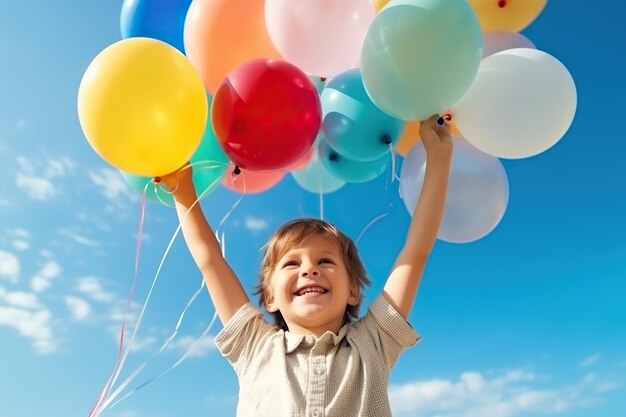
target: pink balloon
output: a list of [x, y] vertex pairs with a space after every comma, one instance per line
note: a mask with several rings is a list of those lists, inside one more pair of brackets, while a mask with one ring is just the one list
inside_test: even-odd
[[375, 15], [375, 10], [368, 0], [265, 0], [265, 19], [268, 32], [274, 45], [284, 58], [298, 66], [307, 73], [322, 76], [332, 76], [352, 68], [359, 66], [361, 49], [367, 30]]
[[285, 171], [251, 171], [239, 168], [240, 172], [239, 174], [234, 174], [235, 166], [231, 162], [222, 181], [222, 185], [228, 189], [235, 192], [246, 194], [260, 193], [269, 189], [281, 181], [285, 174]]
[[495, 31], [483, 33], [483, 49], [482, 58], [485, 58], [496, 53], [509, 49], [518, 48], [525, 48], [536, 49], [535, 45], [527, 38], [523, 35], [517, 32]]

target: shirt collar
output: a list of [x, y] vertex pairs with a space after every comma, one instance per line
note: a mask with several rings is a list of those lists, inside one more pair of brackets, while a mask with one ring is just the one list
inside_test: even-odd
[[344, 325], [339, 330], [338, 334], [328, 331], [319, 338], [317, 340], [314, 335], [285, 331], [284, 336], [286, 353], [288, 354], [293, 352], [298, 346], [304, 342], [312, 346], [320, 342], [334, 346], [338, 345], [348, 332], [348, 325]]

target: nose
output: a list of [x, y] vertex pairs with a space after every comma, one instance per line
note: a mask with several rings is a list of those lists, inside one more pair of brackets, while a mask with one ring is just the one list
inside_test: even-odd
[[301, 276], [306, 277], [312, 276], [315, 277], [319, 275], [319, 272], [316, 266], [312, 265], [308, 265], [301, 269]]

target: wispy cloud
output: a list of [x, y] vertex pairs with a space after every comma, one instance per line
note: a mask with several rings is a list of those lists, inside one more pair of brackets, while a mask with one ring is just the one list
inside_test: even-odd
[[31, 176], [18, 172], [16, 175], [16, 182], [17, 187], [25, 191], [28, 196], [29, 197], [35, 200], [45, 201], [49, 200], [58, 194], [58, 192], [53, 183], [47, 179], [39, 177]]
[[600, 354], [595, 354], [586, 358], [580, 363], [580, 367], [587, 367], [592, 365], [596, 363], [600, 360], [601, 356]]
[[601, 384], [598, 377], [592, 374], [587, 375], [576, 384], [553, 387], [543, 387], [545, 380], [531, 371], [518, 369], [497, 374], [473, 372], [462, 373], [457, 380], [442, 379], [418, 380], [390, 387], [390, 398], [395, 416], [430, 417], [511, 417], [531, 412], [560, 413], [577, 408], [587, 407], [601, 403], [602, 399], [598, 395], [603, 387], [607, 390], [616, 389], [619, 385], [614, 379], [606, 380], [611, 384]]
[[43, 291], [47, 289], [51, 286], [51, 281], [59, 276], [62, 271], [62, 269], [56, 261], [52, 260], [48, 260], [44, 265], [31, 279], [31, 287], [35, 292], [39, 292]]
[[83, 294], [96, 301], [104, 303], [109, 303], [113, 301], [115, 297], [113, 294], [104, 290], [99, 280], [95, 277], [82, 277], [77, 279], [75, 288], [79, 292]]
[[251, 216], [247, 216], [244, 221], [244, 225], [248, 230], [255, 231], [260, 231], [268, 228], [268, 224], [266, 220], [259, 218]]
[[80, 298], [72, 296], [65, 296], [64, 301], [73, 319], [77, 321], [82, 321], [88, 318], [91, 312], [91, 308], [88, 302]]
[[188, 352], [189, 357], [203, 357], [217, 349], [215, 344], [213, 335], [207, 335], [203, 338], [198, 340], [198, 337], [188, 336], [182, 336], [171, 341], [168, 346], [169, 349], [177, 350], [181, 352], [181, 355]]
[[89, 171], [89, 178], [98, 188], [102, 195], [103, 195], [109, 200], [117, 204], [123, 199], [125, 203], [131, 200], [138, 200], [138, 198], [126, 183], [118, 171], [110, 168], [102, 168], [95, 171]]
[[48, 354], [57, 350], [57, 344], [54, 339], [51, 323], [52, 315], [50, 311], [46, 309], [33, 310], [10, 306], [4, 306], [0, 305], [0, 326], [7, 326], [15, 329], [23, 336], [30, 340], [37, 353], [42, 354]]
[[19, 291], [7, 292], [4, 288], [0, 287], [0, 300], [10, 306], [23, 308], [28, 309], [42, 309], [43, 307], [39, 301], [36, 294], [25, 292]]
[[98, 242], [83, 235], [64, 228], [62, 228], [57, 230], [57, 233], [62, 236], [68, 238], [78, 244], [89, 247], [98, 248], [102, 245]]
[[0, 250], [0, 279], [4, 278], [5, 279], [12, 283], [17, 283], [19, 278], [20, 270], [20, 265], [19, 258], [12, 253]]

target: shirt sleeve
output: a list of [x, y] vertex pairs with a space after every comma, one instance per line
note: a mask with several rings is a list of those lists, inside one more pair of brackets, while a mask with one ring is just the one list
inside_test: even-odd
[[403, 350], [416, 344], [421, 338], [412, 327], [396, 310], [381, 293], [371, 304], [366, 315], [362, 318], [362, 323], [370, 335], [373, 339], [377, 349], [383, 354], [385, 361], [389, 369], [394, 365], [400, 354]]
[[264, 339], [269, 335], [276, 332], [276, 328], [266, 321], [259, 310], [253, 306], [250, 301], [241, 307], [231, 318], [215, 338], [215, 344], [222, 355], [230, 362], [234, 369], [238, 374], [254, 355], [257, 349], [261, 346]]

